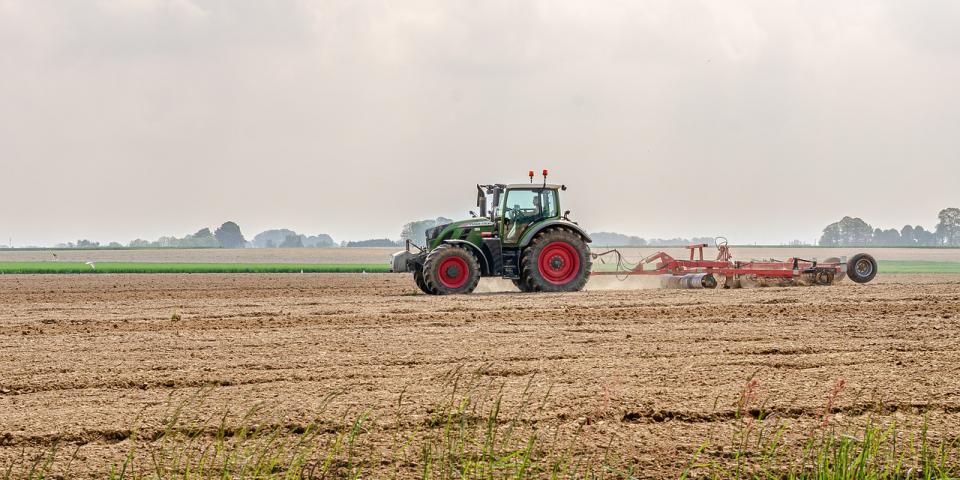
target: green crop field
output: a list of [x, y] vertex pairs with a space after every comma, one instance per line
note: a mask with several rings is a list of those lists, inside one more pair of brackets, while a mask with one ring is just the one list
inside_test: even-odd
[[880, 260], [878, 267], [879, 273], [930, 273], [953, 274], [960, 274], [960, 262], [932, 261], [896, 260]]
[[45, 274], [68, 273], [302, 273], [380, 273], [389, 271], [389, 265], [385, 264], [298, 264], [276, 263], [161, 263], [139, 262], [132, 263], [114, 262], [98, 262], [93, 266], [80, 262], [0, 262], [0, 274]]

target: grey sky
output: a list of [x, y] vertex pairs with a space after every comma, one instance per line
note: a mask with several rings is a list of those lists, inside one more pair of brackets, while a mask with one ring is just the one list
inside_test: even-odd
[[307, 234], [329, 233], [338, 240], [399, 235], [402, 224], [412, 219], [467, 214], [478, 182], [523, 181], [527, 170], [551, 168], [551, 180], [570, 186], [563, 203], [588, 230], [612, 230], [649, 237], [725, 234], [734, 242], [780, 243], [796, 238], [812, 242], [823, 226], [848, 213], [878, 226], [935, 225], [937, 210], [960, 203], [960, 1], [827, 2], [453, 1], [368, 1], [140, 0], [84, 1], [0, 0], [0, 244], [47, 244], [83, 238], [105, 241], [183, 234], [230, 219], [238, 222], [248, 237], [266, 228], [288, 227]]

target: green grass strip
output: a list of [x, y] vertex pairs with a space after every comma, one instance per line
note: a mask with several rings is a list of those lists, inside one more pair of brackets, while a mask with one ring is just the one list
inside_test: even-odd
[[960, 274], [960, 262], [934, 261], [893, 260], [892, 260], [880, 260], [878, 267], [879, 273], [914, 273], [923, 274], [928, 273], [951, 274]]
[[389, 265], [385, 264], [298, 264], [276, 263], [162, 263], [140, 262], [95, 262], [95, 268], [82, 262], [62, 262], [47, 261], [43, 262], [0, 262], [0, 274], [58, 274], [81, 273], [301, 273], [381, 273], [389, 271]]

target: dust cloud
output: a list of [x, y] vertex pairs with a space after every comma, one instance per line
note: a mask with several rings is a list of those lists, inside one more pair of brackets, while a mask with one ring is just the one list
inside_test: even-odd
[[[599, 276], [591, 276], [584, 290], [589, 291], [643, 290], [660, 288], [660, 280], [658, 276], [638, 276], [618, 277], [611, 275], [603, 275]], [[488, 277], [481, 279], [474, 293], [519, 292], [510, 279]]]

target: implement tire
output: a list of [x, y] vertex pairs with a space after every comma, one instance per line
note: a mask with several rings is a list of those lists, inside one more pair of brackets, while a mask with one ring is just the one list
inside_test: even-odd
[[578, 234], [566, 229], [558, 228], [539, 233], [523, 251], [521, 259], [521, 272], [520, 285], [525, 285], [531, 291], [554, 292], [570, 292], [582, 290], [589, 279], [592, 263], [588, 248], [584, 239]]
[[429, 252], [424, 260], [423, 271], [423, 281], [427, 288], [439, 295], [471, 293], [476, 287], [481, 275], [479, 263], [472, 253], [456, 245], [443, 244]]
[[861, 284], [870, 282], [877, 275], [877, 262], [872, 256], [864, 253], [860, 253], [852, 257], [847, 264], [847, 277], [853, 281]]

